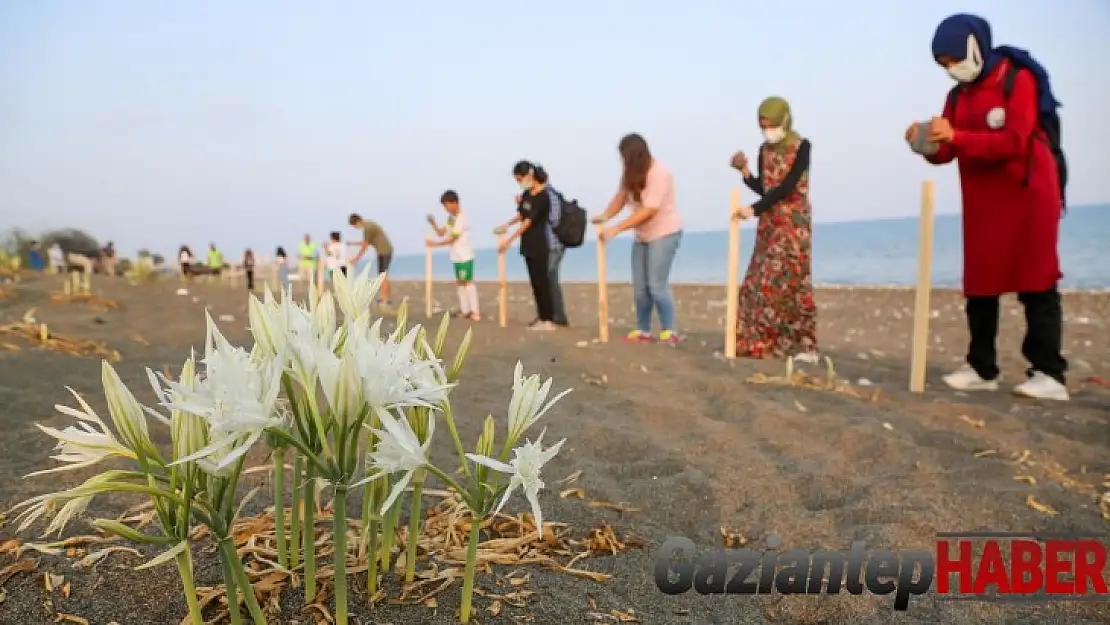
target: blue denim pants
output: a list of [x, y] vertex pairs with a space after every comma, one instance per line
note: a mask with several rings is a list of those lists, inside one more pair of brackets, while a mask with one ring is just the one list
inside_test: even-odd
[[679, 231], [648, 243], [634, 242], [632, 253], [632, 274], [635, 303], [637, 330], [646, 333], [651, 333], [652, 311], [657, 312], [662, 330], [675, 330], [675, 311], [673, 295], [669, 283], [669, 277], [673, 262], [680, 243], [682, 232]]

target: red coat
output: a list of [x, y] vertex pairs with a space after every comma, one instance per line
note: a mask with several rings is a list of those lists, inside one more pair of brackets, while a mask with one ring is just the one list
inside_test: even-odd
[[1004, 97], [1003, 84], [1010, 61], [1003, 61], [981, 82], [967, 86], [957, 97], [954, 111], [946, 104], [944, 114], [954, 128], [954, 138], [926, 160], [935, 164], [945, 164], [956, 158], [961, 179], [964, 265], [964, 293], [969, 296], [987, 296], [1018, 292], [1039, 292], [1052, 288], [1061, 277], [1057, 247], [1062, 205], [1057, 168], [1051, 151], [1038, 124], [1038, 110], [1035, 80], [1029, 70], [1018, 70], [1008, 103]]

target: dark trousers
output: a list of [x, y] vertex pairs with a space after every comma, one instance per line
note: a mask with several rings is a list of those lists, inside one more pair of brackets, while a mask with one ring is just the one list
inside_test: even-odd
[[563, 249], [549, 251], [548, 262], [548, 278], [552, 293], [552, 300], [553, 320], [556, 324], [563, 325], [568, 325], [568, 321], [565, 309], [559, 275], [561, 263], [565, 250]]
[[247, 269], [245, 271], [247, 286], [248, 290], [254, 290], [254, 273], [253, 269]]
[[525, 260], [536, 305], [538, 320], [543, 321], [554, 322], [554, 311], [547, 253], [525, 257]]
[[[1038, 371], [1064, 384], [1067, 364], [1062, 355], [1062, 312], [1061, 297], [1056, 287], [1046, 291], [1031, 293], [1019, 293], [1018, 297], [1025, 310], [1027, 329], [1022, 345], [1022, 353], [1030, 365], [1029, 374]], [[994, 380], [1000, 373], [997, 363], [996, 340], [998, 332], [1000, 309], [998, 296], [976, 296], [967, 298], [966, 309], [970, 338], [967, 362], [984, 380]]]

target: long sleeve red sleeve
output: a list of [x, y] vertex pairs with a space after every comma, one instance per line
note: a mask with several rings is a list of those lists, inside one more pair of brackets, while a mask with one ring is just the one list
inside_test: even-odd
[[1018, 157], [1024, 154], [1029, 140], [1037, 125], [1038, 107], [1035, 81], [1031, 73], [1021, 69], [1015, 76], [1013, 90], [1007, 103], [1005, 124], [1001, 130], [978, 131], [956, 130], [951, 145], [957, 157], [979, 160], [1000, 160]]
[[[925, 160], [930, 163], [936, 165], [944, 165], [955, 159], [956, 155], [951, 144], [947, 143], [941, 143], [935, 153], [931, 155], [924, 155]], [[953, 114], [951, 103], [951, 99], [946, 101], [942, 114], [942, 116], [950, 122], [952, 122]]]

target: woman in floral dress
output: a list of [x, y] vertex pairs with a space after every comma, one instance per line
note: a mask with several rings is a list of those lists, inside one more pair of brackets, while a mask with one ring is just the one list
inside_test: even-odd
[[815, 362], [817, 357], [816, 315], [811, 276], [811, 209], [808, 196], [809, 188], [810, 143], [793, 129], [789, 105], [783, 98], [770, 97], [759, 106], [758, 117], [766, 141], [760, 148], [756, 177], [751, 174], [745, 155], [741, 151], [733, 157], [731, 165], [742, 173], [745, 184], [762, 198], [753, 204], [737, 209], [734, 216], [743, 219], [757, 217], [759, 221], [752, 258], [740, 289], [737, 335], [737, 355], [755, 358], [790, 356]]

